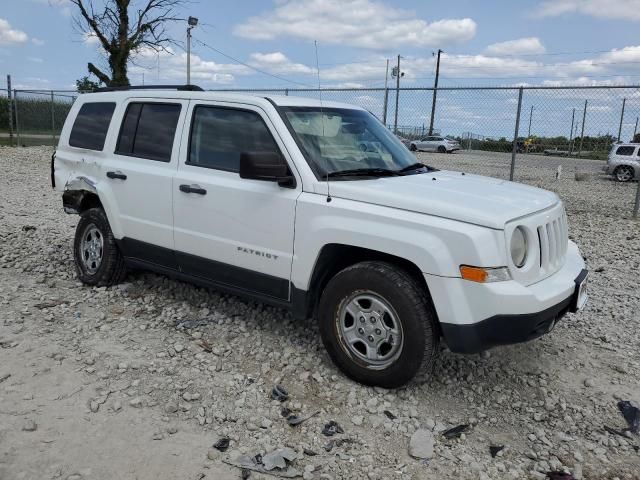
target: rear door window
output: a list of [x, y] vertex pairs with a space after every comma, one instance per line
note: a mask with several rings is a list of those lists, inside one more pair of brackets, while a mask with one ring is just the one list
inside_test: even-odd
[[166, 162], [170, 161], [178, 121], [182, 105], [165, 103], [147, 103], [133, 102], [128, 105], [122, 124], [116, 148], [116, 154], [131, 156]]
[[99, 151], [103, 150], [106, 137], [116, 104], [113, 102], [89, 102], [82, 105], [75, 119], [69, 138], [69, 146]]
[[616, 155], [629, 156], [633, 155], [635, 148], [634, 146], [620, 146], [616, 151]]

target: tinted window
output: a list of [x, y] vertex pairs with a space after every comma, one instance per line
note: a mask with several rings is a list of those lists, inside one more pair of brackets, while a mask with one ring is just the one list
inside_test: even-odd
[[115, 153], [162, 161], [170, 162], [174, 138], [178, 120], [180, 114], [181, 106], [176, 104], [144, 103], [131, 103], [128, 107], [121, 128]]
[[622, 146], [618, 148], [616, 152], [617, 155], [623, 155], [628, 156], [632, 155], [635, 149], [635, 147], [631, 146]]
[[189, 153], [187, 164], [235, 172], [239, 172], [239, 161], [241, 152], [270, 152], [280, 154], [279, 148], [261, 117], [255, 112], [204, 106], [196, 106], [191, 129]]
[[108, 129], [116, 104], [111, 102], [96, 102], [92, 103], [86, 103], [82, 105], [75, 119], [69, 139], [69, 145], [75, 147], [101, 151], [103, 149]]

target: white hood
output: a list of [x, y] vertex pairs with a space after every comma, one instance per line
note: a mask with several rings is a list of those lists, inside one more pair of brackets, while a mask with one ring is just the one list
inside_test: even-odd
[[506, 222], [547, 208], [557, 203], [559, 199], [555, 193], [526, 185], [493, 178], [448, 171], [436, 171], [421, 174], [361, 180], [331, 180], [330, 190], [332, 197], [341, 198], [422, 213], [503, 230]]

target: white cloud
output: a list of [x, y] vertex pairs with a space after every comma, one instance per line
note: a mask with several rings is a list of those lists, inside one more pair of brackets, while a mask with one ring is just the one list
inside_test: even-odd
[[12, 28], [8, 21], [4, 19], [0, 18], [0, 45], [7, 45], [12, 44], [23, 43], [27, 41], [28, 37], [26, 33], [16, 29]]
[[82, 35], [82, 40], [86, 45], [93, 46], [100, 45], [100, 41], [96, 34], [92, 32], [84, 32]]
[[275, 52], [271, 53], [252, 53], [250, 56], [250, 64], [254, 67], [270, 71], [268, 72], [288, 75], [297, 74], [313, 74], [316, 70], [306, 65], [293, 62], [281, 52]]
[[382, 3], [369, 0], [280, 0], [273, 11], [250, 18], [245, 22], [235, 27], [234, 33], [239, 36], [259, 40], [267, 40], [279, 37], [292, 37], [310, 40], [317, 40], [321, 43], [339, 44], [362, 48], [383, 49], [395, 48], [403, 46], [426, 47], [444, 46], [467, 41], [475, 35], [477, 25], [471, 18], [438, 20], [430, 23], [416, 17], [415, 13], [386, 6]]
[[28, 61], [35, 63], [43, 63], [43, 59], [38, 57], [34, 57], [28, 56], [30, 57], [26, 57]]
[[42, 46], [46, 43], [42, 40], [34, 37], [32, 38], [31, 39], [32, 43], [37, 46]]
[[[186, 53], [176, 54], [170, 49], [157, 53], [149, 48], [141, 50], [136, 56], [135, 63], [128, 71], [135, 76], [144, 73], [146, 78], [161, 82], [165, 81], [186, 82], [186, 68], [187, 58]], [[234, 81], [236, 75], [246, 75], [252, 72], [249, 68], [236, 64], [222, 64], [211, 61], [204, 60], [199, 56], [192, 53], [191, 58], [191, 83], [204, 83], [229, 84]], [[160, 66], [158, 79], [158, 61]]]
[[511, 55], [534, 54], [545, 53], [545, 48], [537, 37], [527, 37], [491, 44], [485, 49], [485, 53], [489, 55]]
[[577, 13], [594, 17], [614, 19], [623, 19], [636, 21], [640, 21], [640, 0], [544, 0], [534, 11], [534, 15], [542, 17], [557, 16], [565, 14], [572, 14]]

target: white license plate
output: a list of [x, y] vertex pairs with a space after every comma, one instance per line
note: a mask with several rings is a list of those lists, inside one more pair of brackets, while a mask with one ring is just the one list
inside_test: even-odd
[[577, 310], [582, 310], [586, 304], [588, 300], [588, 273], [578, 286], [577, 301]]

